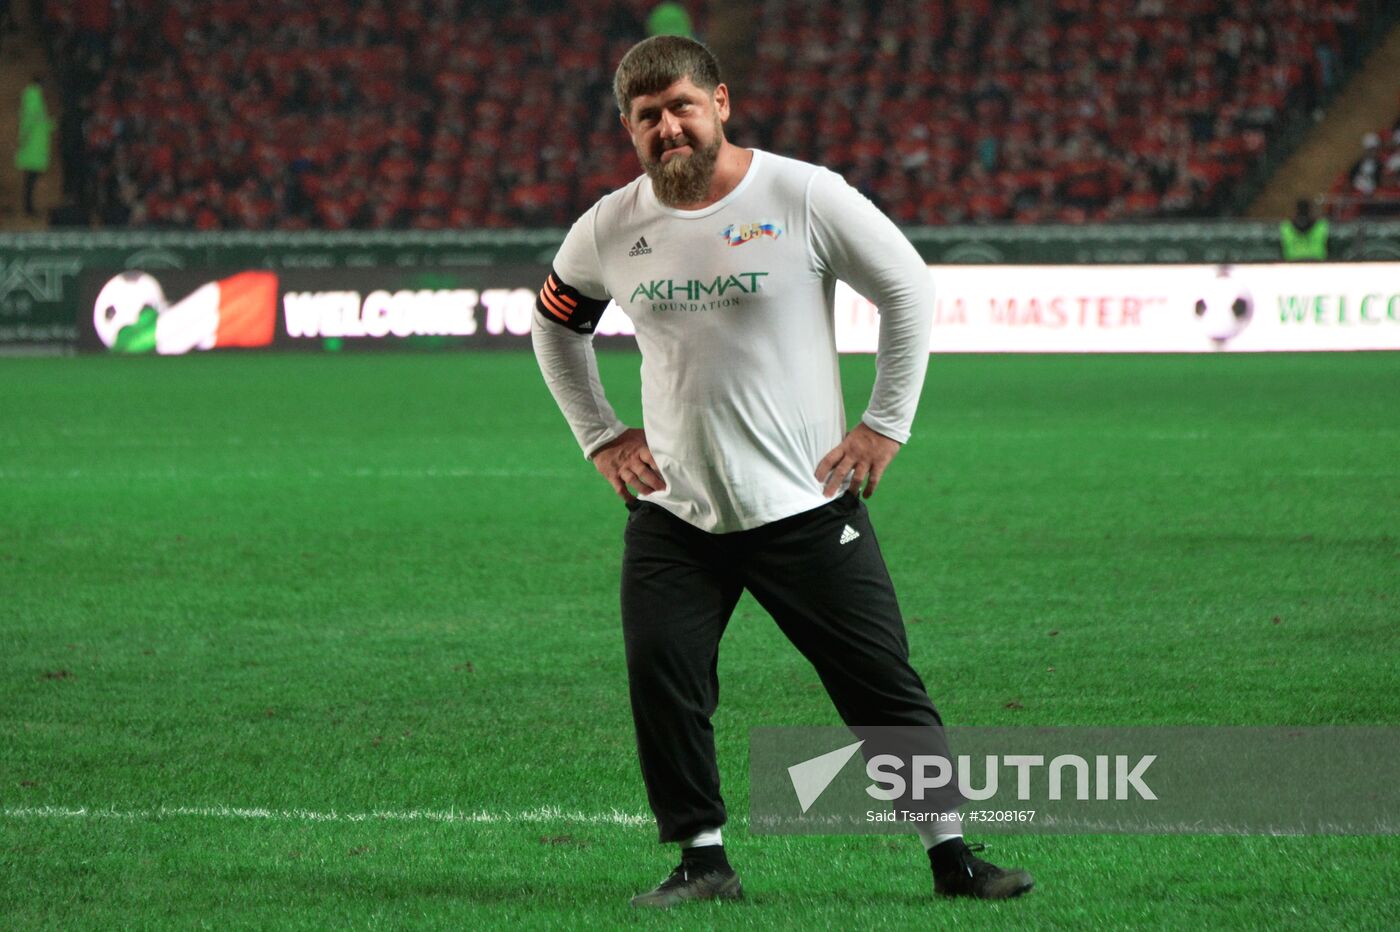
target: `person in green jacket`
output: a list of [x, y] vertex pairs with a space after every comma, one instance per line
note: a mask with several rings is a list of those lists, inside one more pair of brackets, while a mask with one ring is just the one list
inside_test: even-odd
[[1282, 254], [1285, 261], [1326, 261], [1328, 253], [1329, 223], [1325, 218], [1314, 217], [1312, 202], [1307, 199], [1299, 199], [1296, 203], [1294, 216], [1280, 224], [1280, 237]]
[[48, 170], [50, 159], [50, 138], [52, 127], [44, 101], [40, 74], [35, 76], [22, 92], [20, 108], [18, 146], [15, 160], [16, 166], [24, 175], [24, 211], [27, 216], [36, 216], [33, 199], [35, 187], [41, 174]]
[[647, 19], [646, 26], [648, 36], [674, 35], [693, 38], [691, 18], [683, 6], [674, 0], [662, 0], [650, 13]]

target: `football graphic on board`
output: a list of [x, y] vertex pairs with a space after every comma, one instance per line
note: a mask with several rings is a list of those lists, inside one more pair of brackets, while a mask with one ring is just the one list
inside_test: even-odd
[[[154, 347], [155, 322], [168, 308], [168, 303], [160, 283], [150, 274], [139, 270], [121, 273], [107, 282], [99, 293], [94, 305], [94, 324], [97, 335], [105, 346], [119, 352], [144, 352]], [[137, 347], [144, 341], [141, 334], [149, 334], [149, 347]], [[124, 329], [128, 335], [122, 336]]]
[[272, 271], [244, 271], [223, 279], [202, 283], [189, 294], [172, 303], [166, 297], [161, 285], [149, 272], [126, 271], [110, 279], [100, 291], [93, 310], [95, 331], [103, 344], [116, 353], [158, 353], [164, 355], [180, 355], [194, 350], [263, 347], [274, 341], [278, 295], [278, 278]]
[[1228, 341], [1243, 331], [1253, 317], [1254, 303], [1251, 293], [1231, 277], [1230, 266], [1219, 266], [1215, 279], [1196, 299], [1194, 305], [1194, 315], [1201, 330], [1212, 342], [1217, 349], [1222, 349]]

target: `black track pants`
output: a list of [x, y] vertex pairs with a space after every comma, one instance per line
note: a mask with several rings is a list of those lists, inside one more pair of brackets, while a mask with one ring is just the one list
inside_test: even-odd
[[920, 678], [909, 664], [907, 641], [895, 594], [863, 502], [850, 493], [827, 505], [752, 530], [718, 535], [697, 529], [658, 506], [639, 501], [629, 503], [622, 577], [621, 603], [631, 702], [644, 781], [662, 842], [682, 840], [726, 822], [710, 719], [718, 703], [717, 657], [719, 642], [742, 590], [747, 589], [772, 616], [786, 636], [812, 664], [847, 726], [932, 726], [942, 724]]

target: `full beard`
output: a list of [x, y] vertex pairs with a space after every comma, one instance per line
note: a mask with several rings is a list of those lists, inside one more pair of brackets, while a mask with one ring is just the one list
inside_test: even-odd
[[652, 183], [653, 191], [660, 202], [671, 207], [677, 207], [702, 201], [707, 196], [723, 137], [717, 135], [711, 144], [703, 148], [696, 147], [690, 139], [685, 140], [691, 147], [690, 155], [676, 155], [667, 160], [644, 158], [643, 165]]

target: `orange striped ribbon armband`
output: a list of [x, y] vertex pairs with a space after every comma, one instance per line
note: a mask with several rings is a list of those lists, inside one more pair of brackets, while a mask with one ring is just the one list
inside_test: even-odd
[[588, 298], [576, 289], [562, 282], [557, 274], [552, 270], [537, 296], [536, 309], [546, 319], [580, 333], [591, 333], [602, 315], [608, 303], [607, 299]]

